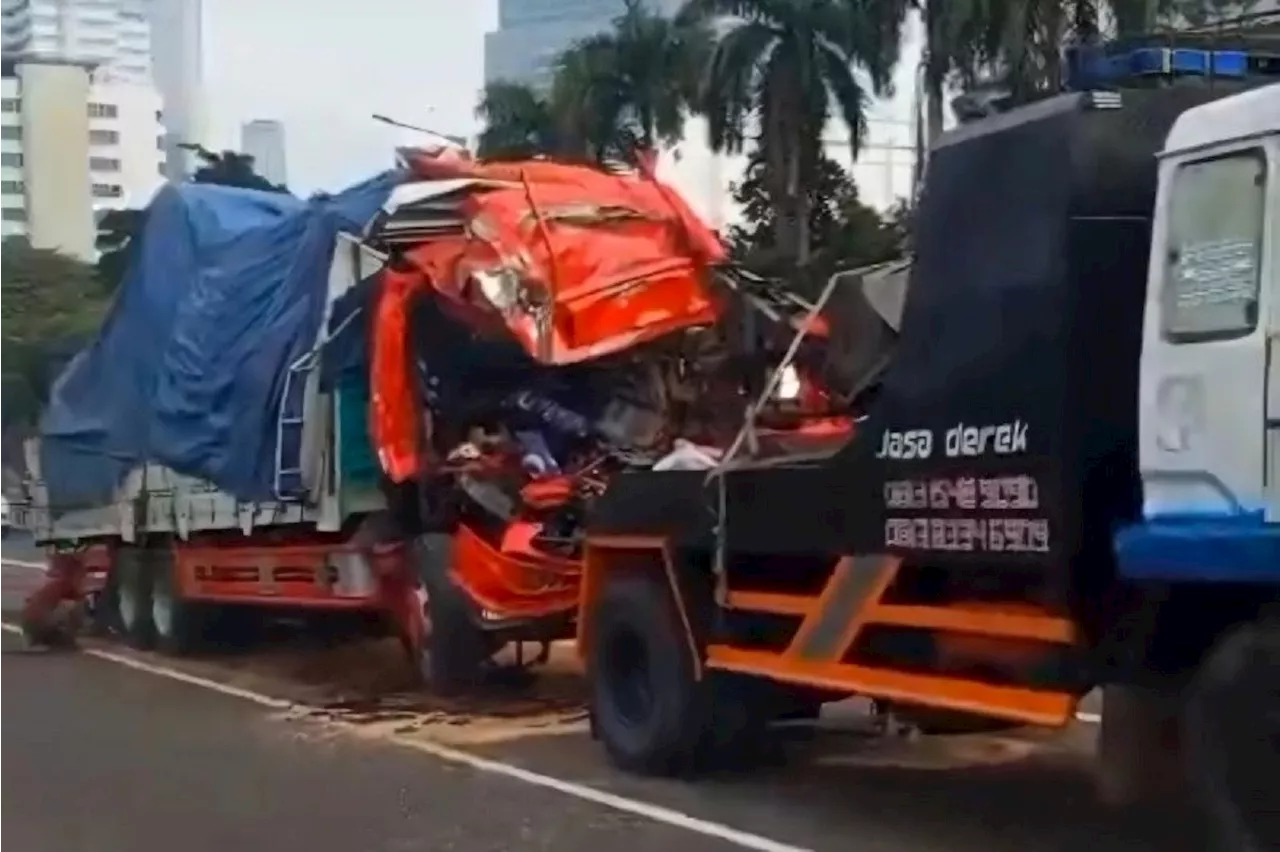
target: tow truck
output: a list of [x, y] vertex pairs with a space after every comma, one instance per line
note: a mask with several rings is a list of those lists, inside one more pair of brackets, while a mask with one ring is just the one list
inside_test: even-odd
[[[1087, 85], [956, 128], [932, 150], [916, 215], [915, 252], [900, 296], [900, 333], [872, 405], [845, 446], [825, 455], [771, 457], [751, 451], [751, 419], [714, 471], [620, 475], [589, 517], [576, 643], [588, 677], [593, 734], [616, 765], [643, 774], [690, 775], [744, 750], [774, 718], [804, 707], [861, 695], [908, 719], [1065, 728], [1085, 695], [1103, 689], [1100, 774], [1130, 797], [1176, 755], [1226, 850], [1280, 849], [1280, 414], [1280, 99], [1274, 54], [1147, 45], [1081, 59]], [[880, 269], [835, 276], [819, 305], [833, 293], [886, 275]]]

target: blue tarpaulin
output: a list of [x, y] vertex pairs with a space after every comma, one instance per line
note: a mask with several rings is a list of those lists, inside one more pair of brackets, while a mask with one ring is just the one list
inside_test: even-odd
[[115, 302], [96, 340], [73, 360], [54, 385], [41, 425], [41, 467], [53, 506], [93, 505], [108, 500], [127, 471], [148, 460], [205, 480], [243, 500], [276, 499], [277, 422], [290, 366], [312, 348], [323, 316], [330, 260], [338, 231], [358, 232], [380, 207], [397, 181], [396, 173], [386, 173], [337, 195], [302, 200], [289, 195], [196, 184], [165, 187], [154, 199]]

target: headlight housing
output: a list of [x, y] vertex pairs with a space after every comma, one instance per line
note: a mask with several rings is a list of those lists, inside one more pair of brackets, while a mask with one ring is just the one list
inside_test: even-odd
[[774, 400], [789, 402], [798, 400], [802, 391], [802, 384], [799, 372], [793, 364], [789, 364], [783, 368], [773, 395]]

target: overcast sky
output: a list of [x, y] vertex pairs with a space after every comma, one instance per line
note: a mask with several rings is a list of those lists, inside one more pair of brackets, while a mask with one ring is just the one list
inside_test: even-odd
[[[205, 145], [238, 149], [240, 123], [254, 119], [277, 119], [285, 122], [288, 186], [298, 194], [340, 189], [392, 166], [395, 146], [422, 141], [424, 136], [377, 123], [370, 118], [374, 112], [446, 133], [471, 136], [479, 129], [473, 111], [483, 80], [484, 34], [497, 26], [497, 0], [204, 0], [206, 99], [209, 125]], [[866, 192], [884, 206], [903, 192], [897, 184], [909, 179], [910, 164], [895, 170], [902, 173], [880, 189], [873, 185], [888, 180], [886, 169], [870, 164], [856, 176]], [[915, 57], [899, 65], [896, 102], [877, 106], [875, 114], [902, 122], [909, 116]], [[904, 144], [910, 133], [902, 123], [894, 127], [872, 126], [873, 144]], [[843, 162], [848, 153], [834, 153]]]
[[288, 182], [295, 193], [339, 189], [391, 166], [394, 146], [413, 141], [416, 134], [387, 127], [369, 119], [374, 112], [448, 133], [471, 135], [477, 128], [472, 109], [483, 82], [483, 36], [496, 26], [496, 0], [205, 0], [205, 61], [210, 147], [239, 147], [239, 123], [256, 118], [279, 119], [286, 125]]

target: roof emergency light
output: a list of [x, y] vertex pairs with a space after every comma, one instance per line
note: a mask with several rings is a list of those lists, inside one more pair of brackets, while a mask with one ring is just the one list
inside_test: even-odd
[[1243, 80], [1251, 77], [1280, 75], [1280, 53], [1239, 50], [1213, 50], [1172, 47], [1142, 47], [1116, 52], [1106, 47], [1082, 47], [1068, 48], [1066, 88], [1070, 90], [1087, 90], [1132, 84], [1143, 78], [1198, 77]]

